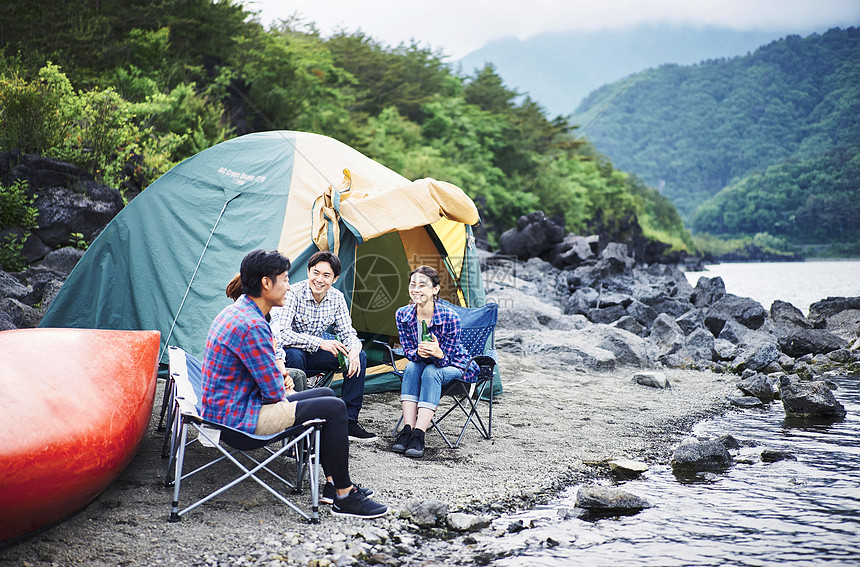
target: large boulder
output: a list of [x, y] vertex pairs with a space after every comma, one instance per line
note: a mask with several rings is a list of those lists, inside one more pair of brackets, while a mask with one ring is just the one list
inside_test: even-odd
[[587, 509], [592, 512], [619, 514], [630, 514], [652, 506], [647, 500], [621, 489], [597, 485], [584, 485], [578, 489], [575, 499], [575, 507]]
[[551, 250], [564, 239], [564, 228], [551, 221], [541, 210], [521, 216], [518, 220], [517, 227], [504, 232], [500, 237], [501, 250], [503, 254], [514, 256], [521, 260], [526, 260], [530, 258], [540, 256]]
[[767, 376], [761, 373], [755, 373], [740, 380], [737, 386], [744, 394], [757, 398], [763, 402], [770, 403], [774, 398], [774, 388]]
[[14, 152], [4, 152], [0, 157], [0, 182], [11, 184], [17, 180], [26, 181], [29, 195], [35, 196], [34, 206], [38, 209], [38, 226], [27, 240], [23, 252], [27, 261], [31, 263], [41, 258], [51, 250], [68, 245], [72, 234], [79, 234], [90, 242], [114, 216], [120, 211], [124, 204], [120, 192], [116, 189], [96, 182], [91, 175], [78, 167], [49, 158]]
[[786, 326], [777, 326], [775, 331], [777, 335], [780, 350], [787, 355], [796, 358], [809, 354], [825, 354], [849, 346], [848, 341], [826, 330], [784, 325]]
[[680, 328], [672, 317], [666, 314], [660, 314], [652, 323], [650, 334], [650, 339], [661, 355], [666, 355], [671, 354], [681, 349], [685, 344], [686, 337], [682, 329]]
[[791, 303], [779, 300], [775, 300], [772, 304], [770, 310], [770, 316], [773, 323], [778, 324], [787, 324], [804, 328], [812, 328], [812, 325], [799, 309], [793, 306]]
[[577, 266], [584, 262], [595, 258], [595, 251], [598, 241], [598, 237], [594, 236], [590, 237], [586, 237], [570, 234], [565, 235], [562, 241], [556, 245], [553, 253], [551, 257], [551, 263], [556, 267], [562, 269], [573, 266]]
[[825, 381], [802, 381], [789, 375], [785, 375], [780, 378], [780, 395], [787, 417], [802, 418], [844, 419], [846, 412], [844, 407], [835, 397]]
[[674, 450], [670, 463], [674, 473], [683, 475], [706, 471], [721, 471], [730, 467], [732, 463], [732, 458], [725, 446], [718, 440], [699, 441], [695, 440], [686, 440]]
[[707, 307], [726, 295], [725, 285], [721, 277], [708, 278], [703, 276], [699, 278], [693, 292], [690, 297], [690, 301], [697, 307]]
[[759, 328], [764, 324], [767, 314], [761, 304], [749, 298], [744, 298], [731, 294], [727, 294], [712, 303], [706, 312], [704, 324], [712, 333], [715, 337], [719, 336], [720, 332], [727, 321], [732, 320], [737, 321], [746, 327], [754, 330]]

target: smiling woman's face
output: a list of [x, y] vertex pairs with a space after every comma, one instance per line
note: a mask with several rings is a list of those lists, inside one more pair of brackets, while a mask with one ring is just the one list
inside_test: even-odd
[[440, 286], [434, 286], [431, 279], [427, 276], [421, 273], [416, 272], [410, 277], [409, 288], [410, 297], [414, 303], [421, 305], [433, 300], [433, 297], [439, 293]]

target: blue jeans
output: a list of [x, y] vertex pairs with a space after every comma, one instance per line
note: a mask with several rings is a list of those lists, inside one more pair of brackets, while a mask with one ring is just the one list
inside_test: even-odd
[[[297, 348], [285, 348], [285, 367], [290, 368], [296, 368], [302, 370], [309, 376], [328, 371], [340, 369], [337, 357], [329, 352], [321, 349], [311, 353]], [[360, 368], [358, 374], [351, 377], [344, 377], [341, 392], [341, 396], [346, 406], [348, 420], [357, 422], [359, 413], [363, 404], [363, 399], [367, 361], [365, 352], [362, 350], [360, 354]]]
[[453, 366], [439, 367], [431, 363], [421, 362], [416, 363], [410, 361], [404, 371], [401, 392], [401, 401], [417, 402], [418, 408], [436, 409], [440, 400], [442, 388], [456, 379], [462, 377], [463, 373], [460, 369]]

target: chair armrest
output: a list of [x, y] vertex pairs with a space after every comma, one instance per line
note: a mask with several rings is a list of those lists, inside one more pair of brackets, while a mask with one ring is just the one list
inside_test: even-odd
[[474, 362], [478, 364], [479, 368], [478, 377], [477, 381], [484, 381], [493, 379], [494, 368], [497, 363], [495, 359], [491, 356], [485, 355], [479, 355], [471, 358], [468, 363], [467, 368]]
[[[372, 343], [378, 345], [383, 351], [383, 353], [387, 353], [388, 357], [388, 362], [392, 367], [396, 369], [395, 362], [396, 357], [401, 359], [404, 355], [402, 349], [394, 349], [386, 342], [381, 341], [377, 340], [373, 340]], [[384, 354], [383, 357], [384, 360]]]

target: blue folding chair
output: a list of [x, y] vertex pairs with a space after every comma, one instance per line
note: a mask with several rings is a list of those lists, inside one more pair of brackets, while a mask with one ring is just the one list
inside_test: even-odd
[[[472, 424], [485, 439], [490, 439], [492, 434], [493, 390], [493, 379], [496, 363], [496, 353], [494, 347], [494, 332], [498, 316], [498, 304], [489, 303], [477, 308], [468, 308], [459, 306], [439, 299], [439, 303], [455, 311], [461, 319], [461, 329], [460, 340], [470, 357], [467, 367], [474, 362], [478, 365], [479, 370], [474, 383], [456, 379], [442, 389], [442, 397], [451, 397], [455, 403], [443, 413], [431, 421], [431, 425], [442, 437], [449, 448], [457, 448], [461, 441], [469, 424]], [[455, 443], [451, 443], [439, 424], [458, 409], [466, 417]], [[395, 359], [404, 357], [401, 349], [393, 349], [384, 343], [378, 343], [388, 349], [388, 360], [393, 370], [402, 380], [404, 372], [396, 368]], [[488, 403], [487, 418], [485, 423], [478, 406], [482, 400]], [[392, 434], [396, 435], [402, 422], [402, 415]]]
[[[176, 347], [170, 347], [169, 356], [168, 398], [167, 431], [165, 444], [169, 444], [169, 458], [164, 486], [175, 486], [169, 521], [176, 522], [185, 514], [245, 480], [253, 480], [311, 523], [319, 523], [319, 450], [320, 430], [325, 421], [321, 419], [310, 420], [275, 434], [264, 436], [256, 435], [201, 418], [200, 413], [202, 406], [202, 367], [198, 360]], [[241, 475], [183, 509], [178, 509], [182, 482], [221, 461], [230, 461], [240, 470]], [[294, 492], [300, 493], [303, 478], [307, 472], [311, 490], [311, 512], [307, 513], [289, 500], [279, 491], [259, 476], [265, 472]], [[195, 442], [217, 449], [220, 456], [188, 473], [183, 473], [187, 447]], [[296, 459], [295, 482], [288, 481], [269, 467], [279, 460]], [[269, 454], [260, 462], [249, 452], [263, 449]], [[197, 439], [188, 439], [189, 427], [197, 432]], [[276, 449], [271, 447], [279, 442], [281, 447]], [[251, 464], [245, 466], [240, 457]]]

